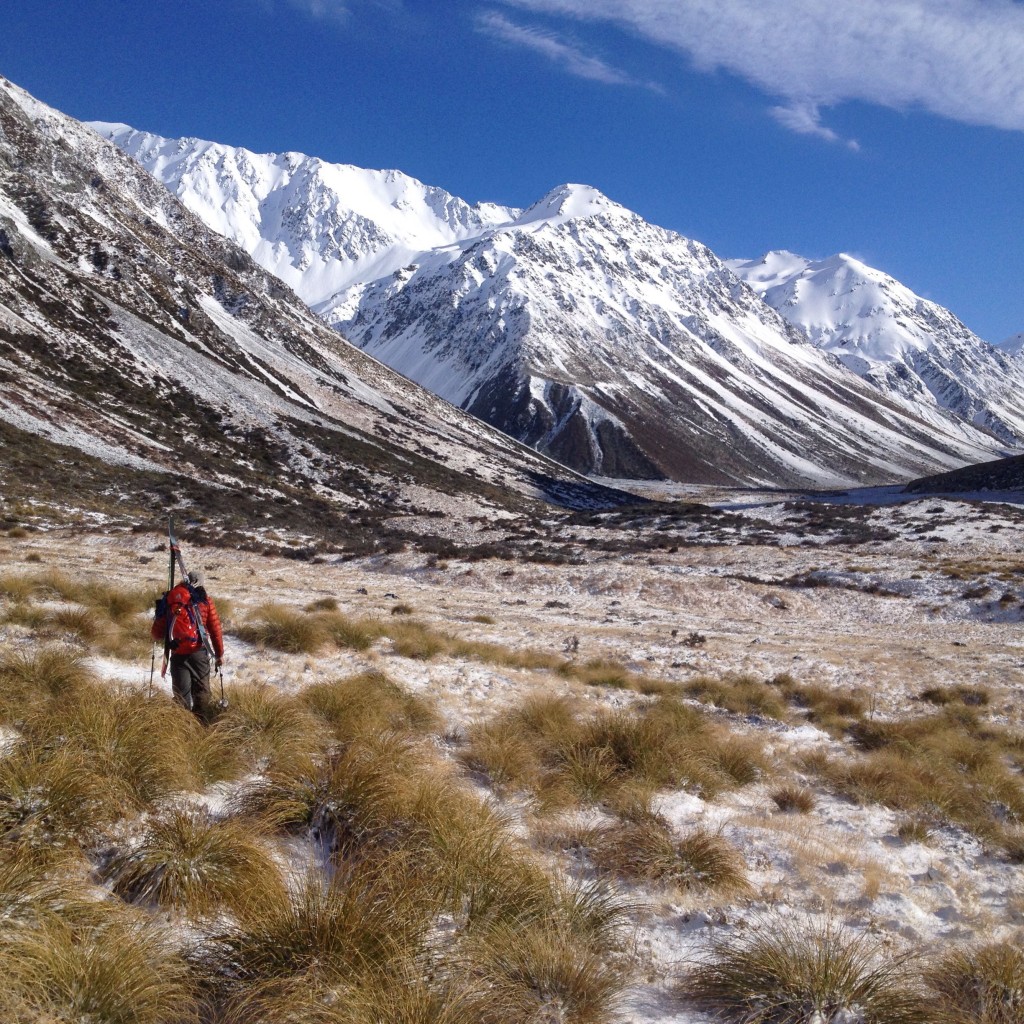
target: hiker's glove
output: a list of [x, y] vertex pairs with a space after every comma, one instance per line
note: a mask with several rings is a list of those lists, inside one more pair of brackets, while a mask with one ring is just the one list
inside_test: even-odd
[[223, 658], [217, 658], [215, 661], [215, 669], [220, 672], [223, 662]]

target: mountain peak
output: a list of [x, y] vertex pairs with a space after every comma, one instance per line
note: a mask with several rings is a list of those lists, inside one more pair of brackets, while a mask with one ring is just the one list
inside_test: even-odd
[[594, 187], [582, 184], [566, 183], [555, 188], [521, 214], [515, 222], [518, 227], [542, 221], [560, 223], [572, 220], [584, 219], [612, 211], [624, 211], [623, 207], [614, 202]]

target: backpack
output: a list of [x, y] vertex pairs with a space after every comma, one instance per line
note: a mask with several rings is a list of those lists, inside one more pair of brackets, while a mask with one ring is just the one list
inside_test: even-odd
[[168, 646], [171, 652], [180, 655], [192, 654], [204, 646], [199, 619], [200, 611], [196, 603], [196, 595], [188, 584], [179, 584], [163, 595], [157, 606], [157, 617], [163, 615], [165, 619], [165, 633]]

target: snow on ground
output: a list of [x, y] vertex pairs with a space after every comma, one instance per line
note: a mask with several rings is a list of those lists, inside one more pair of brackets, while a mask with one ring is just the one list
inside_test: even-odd
[[[796, 543], [781, 547], [726, 543], [610, 553], [595, 548], [574, 565], [444, 560], [410, 552], [312, 564], [218, 549], [188, 550], [189, 563], [204, 568], [212, 598], [230, 600], [235, 622], [268, 598], [298, 607], [330, 596], [345, 614], [398, 622], [393, 607], [408, 604], [416, 619], [464, 639], [564, 655], [578, 639], [578, 659], [612, 658], [649, 677], [683, 683], [701, 674], [745, 673], [763, 681], [786, 672], [801, 684], [819, 683], [862, 695], [879, 719], [922, 713], [919, 695], [925, 687], [968, 685], [988, 689], [992, 720], [1020, 729], [1024, 705], [1024, 548], [1012, 510], [948, 500], [928, 499], [870, 510], [866, 516], [893, 536], [847, 546], [792, 528]], [[647, 905], [636, 917], [636, 942], [642, 969], [625, 1002], [625, 1018], [643, 1024], [693, 1024], [708, 1019], [676, 1002], [668, 993], [680, 966], [708, 951], [710, 940], [782, 915], [838, 919], [897, 947], [972, 940], [1019, 940], [1024, 933], [1023, 868], [989, 851], [959, 827], [939, 827], [922, 842], [899, 838], [897, 814], [879, 805], [858, 806], [814, 784], [815, 806], [808, 814], [778, 812], [768, 780], [708, 801], [684, 791], [660, 793], [654, 806], [681, 832], [701, 823], [721, 832], [742, 851], [756, 895], [723, 907], [652, 888], [633, 892]], [[572, 695], [594, 707], [628, 706], [644, 699], [633, 691], [594, 688], [551, 674], [450, 657], [421, 661], [398, 657], [386, 637], [368, 651], [292, 656], [244, 644], [228, 634], [226, 681], [260, 681], [287, 690], [373, 668], [438, 701], [452, 734], [535, 693]], [[73, 537], [54, 532], [0, 540], [0, 560], [11, 570], [33, 571], [26, 555], [70, 573], [89, 572], [102, 563], [107, 581], [160, 585], [162, 561], [146, 557], [160, 538], [147, 534]], [[780, 763], [817, 750], [840, 758], [844, 744], [811, 725], [716, 712], [732, 729], [760, 736]], [[134, 665], [96, 659], [92, 666], [101, 677], [134, 686], [149, 685], [149, 656]], [[786, 537], [793, 511], [777, 503], [749, 510]], [[17, 627], [0, 627], [0, 643], [17, 645], [25, 639]], [[204, 798], [212, 809], [223, 805], [223, 792]], [[684, 642], [694, 631], [707, 638], [699, 647]], [[508, 807], [522, 819], [521, 802]]]

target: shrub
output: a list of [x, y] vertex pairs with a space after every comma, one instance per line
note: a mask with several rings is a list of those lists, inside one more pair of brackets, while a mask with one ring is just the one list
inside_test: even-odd
[[279, 870], [260, 842], [258, 834], [251, 826], [237, 820], [218, 822], [205, 810], [179, 806], [147, 820], [141, 836], [113, 854], [104, 866], [102, 874], [117, 895], [132, 903], [151, 903], [162, 908], [180, 910], [192, 918], [215, 912], [222, 905], [236, 913], [262, 899], [283, 898], [283, 884]]
[[917, 992], [908, 970], [909, 957], [884, 950], [870, 937], [849, 935], [831, 923], [803, 930], [784, 920], [765, 921], [754, 933], [718, 942], [710, 956], [684, 979], [679, 993], [725, 1020], [753, 1024], [833, 1024], [853, 1019], [871, 1024], [933, 1024], [930, 1002]]

